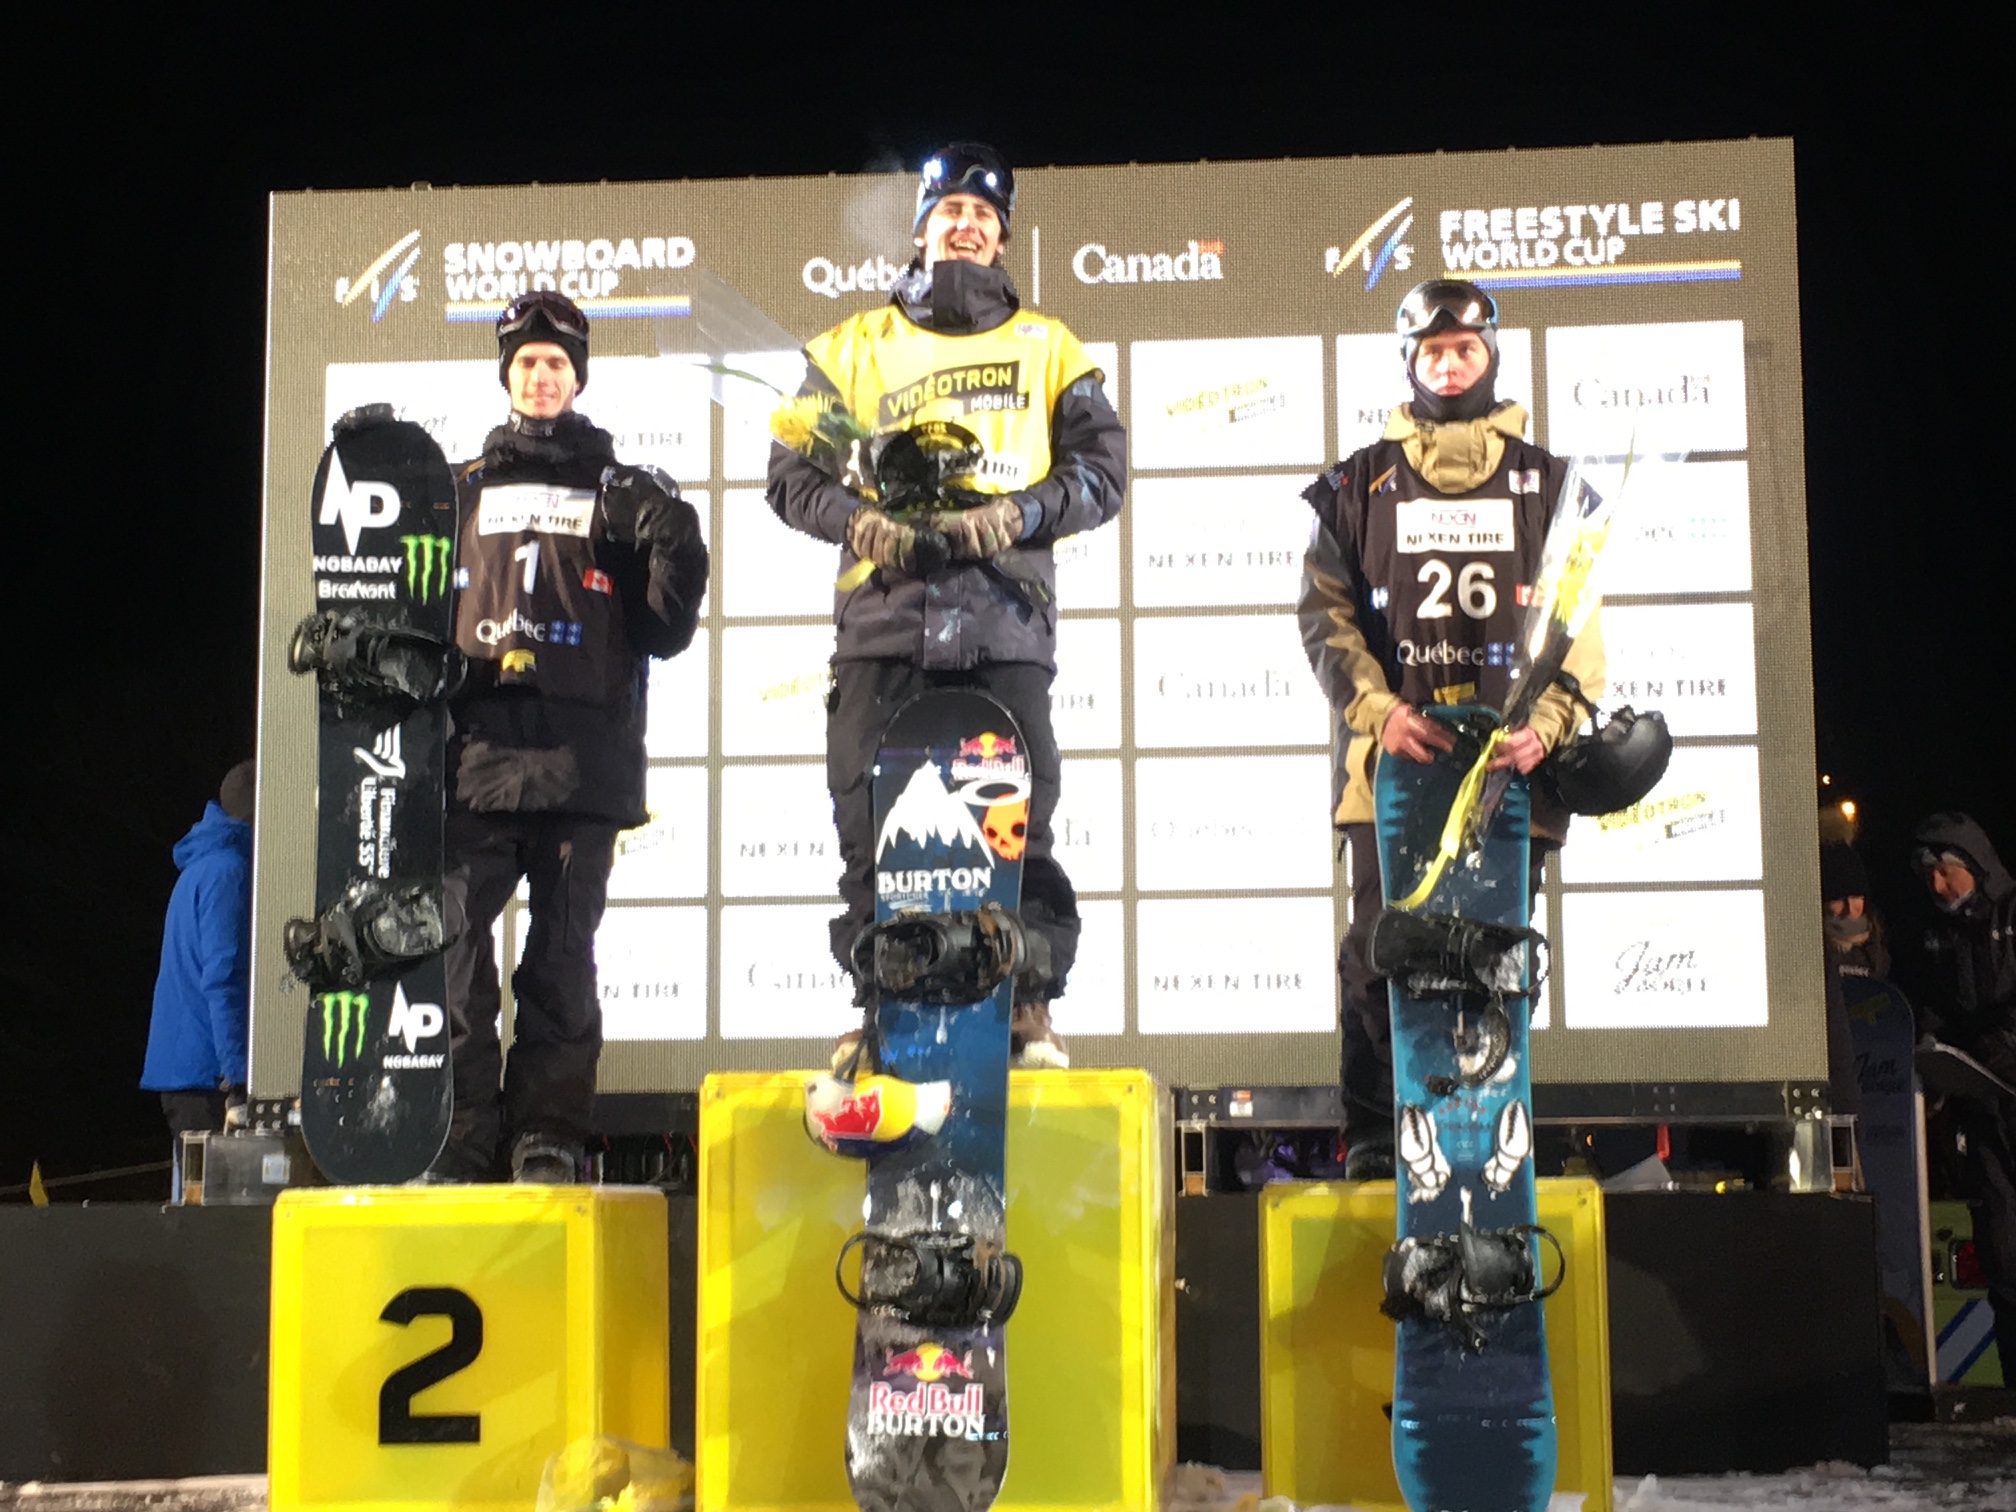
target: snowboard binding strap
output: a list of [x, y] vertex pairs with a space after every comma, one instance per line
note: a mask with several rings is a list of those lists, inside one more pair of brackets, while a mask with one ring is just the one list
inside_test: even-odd
[[[925, 1233], [889, 1236], [864, 1231], [849, 1238], [836, 1261], [835, 1280], [841, 1295], [859, 1310], [891, 1313], [914, 1328], [967, 1327], [1007, 1323], [1015, 1308], [1022, 1288], [1022, 1266], [1017, 1256], [981, 1246], [972, 1236]], [[842, 1270], [847, 1257], [857, 1246], [862, 1249], [860, 1293], [848, 1289]]]
[[347, 611], [327, 610], [305, 617], [295, 628], [288, 652], [289, 670], [298, 675], [315, 674], [320, 691], [344, 706], [387, 706], [404, 709], [440, 701], [461, 685], [467, 661], [453, 644], [422, 631], [389, 625]]
[[856, 938], [850, 953], [857, 976], [874, 981], [880, 990], [907, 1001], [936, 1006], [963, 1006], [977, 1003], [1016, 972], [1030, 953], [1020, 919], [999, 905], [990, 903], [978, 910], [943, 913], [905, 913], [866, 928]]
[[1545, 955], [1545, 937], [1531, 929], [1439, 914], [1411, 912], [1388, 906], [1375, 921], [1368, 949], [1369, 962], [1377, 975], [1402, 977], [1409, 992], [1419, 998], [1481, 992], [1496, 1001], [1530, 996], [1544, 982], [1544, 968], [1529, 985], [1519, 947], [1528, 946]]
[[290, 920], [283, 931], [283, 952], [293, 973], [316, 992], [358, 987], [373, 979], [391, 975], [445, 947], [446, 935], [439, 892], [427, 884], [395, 885], [368, 878], [354, 879], [339, 898], [315, 920]]
[[[1403, 1239], [1388, 1252], [1383, 1269], [1385, 1296], [1380, 1309], [1389, 1318], [1440, 1323], [1452, 1328], [1469, 1351], [1480, 1352], [1488, 1342], [1476, 1315], [1541, 1301], [1557, 1291], [1565, 1274], [1565, 1255], [1558, 1240], [1544, 1228], [1530, 1223], [1494, 1230], [1479, 1230], [1465, 1221], [1457, 1234]], [[1554, 1248], [1558, 1270], [1551, 1283], [1540, 1287], [1529, 1240], [1536, 1235]]]

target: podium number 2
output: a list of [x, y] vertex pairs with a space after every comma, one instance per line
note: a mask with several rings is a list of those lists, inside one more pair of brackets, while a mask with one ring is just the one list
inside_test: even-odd
[[452, 1324], [449, 1342], [393, 1372], [382, 1385], [379, 1398], [379, 1443], [384, 1444], [451, 1444], [480, 1442], [480, 1417], [475, 1414], [415, 1414], [410, 1406], [413, 1396], [466, 1368], [480, 1356], [483, 1340], [482, 1310], [468, 1294], [453, 1287], [416, 1287], [401, 1292], [386, 1305], [379, 1318], [403, 1327], [422, 1316], [446, 1316]]

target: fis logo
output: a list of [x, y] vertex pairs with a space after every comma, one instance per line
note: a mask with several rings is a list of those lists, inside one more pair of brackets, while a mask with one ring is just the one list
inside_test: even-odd
[[378, 778], [395, 781], [403, 780], [406, 775], [402, 744], [402, 727], [395, 725], [377, 736], [368, 752], [363, 747], [353, 747], [353, 755]]
[[341, 447], [332, 450], [317, 522], [322, 528], [341, 523], [349, 554], [356, 555], [362, 530], [382, 528], [397, 523], [401, 509], [401, 502], [396, 488], [388, 482], [359, 482], [353, 485], [343, 467]]
[[[1366, 274], [1364, 289], [1369, 292], [1377, 285], [1389, 266], [1401, 271], [1410, 269], [1414, 248], [1403, 240], [1414, 219], [1410, 212], [1414, 199], [1410, 196], [1401, 200], [1363, 230], [1347, 249], [1327, 248], [1324, 254], [1324, 269], [1333, 277], [1342, 277], [1347, 268], [1359, 268]], [[1398, 221], [1375, 253], [1373, 243]]]
[[361, 1059], [370, 1011], [370, 995], [362, 992], [337, 991], [319, 994], [317, 1000], [322, 1016], [322, 1047], [324, 1059], [340, 1068], [354, 1059]]
[[[402, 302], [414, 302], [419, 296], [418, 280], [409, 276], [421, 252], [419, 230], [415, 229], [389, 247], [353, 278], [339, 277], [334, 285], [334, 298], [341, 308], [349, 308], [367, 296], [371, 299], [371, 320], [375, 323], [382, 319], [395, 298]], [[388, 276], [384, 271], [396, 261], [398, 265]]]
[[437, 596], [445, 596], [448, 589], [450, 569], [450, 543], [447, 537], [432, 535], [409, 535], [400, 538], [405, 550], [406, 583], [408, 596], [423, 604], [431, 603]]

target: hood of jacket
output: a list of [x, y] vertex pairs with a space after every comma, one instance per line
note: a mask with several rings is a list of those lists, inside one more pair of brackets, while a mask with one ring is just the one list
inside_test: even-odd
[[1913, 832], [1913, 850], [1921, 848], [1937, 852], [1952, 852], [1962, 857], [1975, 877], [1978, 889], [1989, 900], [1999, 902], [2010, 894], [2016, 884], [1982, 827], [1967, 814], [1956, 812], [1943, 812], [1928, 816]]
[[1470, 419], [1439, 422], [1416, 417], [1413, 405], [1401, 405], [1391, 412], [1383, 439], [1399, 441], [1411, 467], [1431, 485], [1444, 494], [1471, 493], [1498, 470], [1508, 438], [1522, 437], [1528, 415], [1522, 406], [1506, 400], [1484, 415]]
[[891, 299], [912, 323], [943, 336], [969, 335], [994, 329], [1013, 317], [1020, 308], [1019, 294], [1005, 268], [947, 259], [927, 270], [915, 264], [897, 280]]
[[206, 806], [204, 814], [173, 848], [173, 858], [179, 870], [186, 871], [199, 860], [222, 851], [232, 851], [249, 858], [251, 851], [251, 826], [246, 822], [232, 817], [213, 799]]
[[575, 487], [598, 485], [603, 469], [616, 464], [613, 438], [584, 415], [571, 411], [549, 420], [534, 419], [514, 413], [506, 423], [493, 429], [485, 439], [480, 465], [488, 478], [560, 483]]

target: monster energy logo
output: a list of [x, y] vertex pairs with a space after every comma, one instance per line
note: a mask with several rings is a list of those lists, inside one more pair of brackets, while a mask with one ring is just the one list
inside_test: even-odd
[[[318, 994], [322, 1015], [324, 1058], [341, 1068], [353, 1055], [361, 1060], [370, 1005], [370, 994], [339, 991]], [[352, 1025], [353, 1012], [355, 1023], [353, 1046]]]
[[451, 544], [447, 537], [433, 535], [408, 535], [400, 538], [406, 553], [406, 578], [408, 594], [422, 603], [428, 603], [438, 594], [445, 595], [449, 583]]

